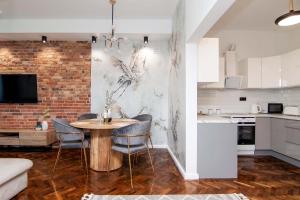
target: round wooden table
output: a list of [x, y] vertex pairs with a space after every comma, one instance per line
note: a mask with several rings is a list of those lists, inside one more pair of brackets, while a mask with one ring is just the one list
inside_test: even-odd
[[[90, 168], [96, 171], [107, 171], [108, 158], [109, 154], [110, 154], [111, 155], [110, 160], [110, 167], [109, 165], [110, 170], [116, 170], [122, 166], [123, 156], [122, 154], [111, 150], [112, 145], [112, 141], [111, 137], [113, 129], [121, 128], [135, 123], [138, 121], [131, 119], [113, 119], [111, 123], [106, 124], [97, 119], [92, 119], [90, 120], [84, 120], [71, 123], [70, 125], [82, 129], [87, 129], [91, 131], [91, 137], [90, 160]], [[108, 151], [112, 151], [111, 154]]]

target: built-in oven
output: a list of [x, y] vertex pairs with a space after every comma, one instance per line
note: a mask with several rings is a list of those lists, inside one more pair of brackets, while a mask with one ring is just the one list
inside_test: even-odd
[[236, 122], [237, 120], [237, 134], [238, 142], [237, 140], [238, 148], [238, 154], [241, 155], [250, 155], [254, 154], [255, 148], [255, 130], [256, 120], [254, 116], [234, 116], [232, 117]]

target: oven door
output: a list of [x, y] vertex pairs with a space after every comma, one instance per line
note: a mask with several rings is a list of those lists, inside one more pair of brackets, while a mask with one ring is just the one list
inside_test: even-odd
[[238, 127], [238, 145], [255, 145], [255, 124], [239, 124]]

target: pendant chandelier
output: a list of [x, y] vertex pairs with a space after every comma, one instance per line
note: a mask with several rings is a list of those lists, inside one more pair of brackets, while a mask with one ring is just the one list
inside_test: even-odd
[[116, 44], [119, 49], [120, 47], [120, 41], [124, 40], [124, 38], [122, 37], [117, 37], [115, 33], [116, 27], [115, 29], [114, 18], [114, 7], [116, 3], [117, 0], [109, 0], [109, 1], [112, 6], [112, 28], [111, 33], [109, 33], [103, 36], [105, 41], [105, 47], [110, 48], [111, 48]]
[[290, 26], [295, 25], [300, 23], [300, 10], [295, 11], [294, 8], [294, 0], [289, 0], [289, 13], [287, 13], [281, 16], [276, 19], [275, 24], [279, 26]]

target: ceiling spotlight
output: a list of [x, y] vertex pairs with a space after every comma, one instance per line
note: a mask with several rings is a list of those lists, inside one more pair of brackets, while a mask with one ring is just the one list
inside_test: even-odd
[[149, 37], [148, 36], [144, 36], [144, 43], [146, 46], [149, 42]]
[[97, 37], [96, 36], [92, 36], [92, 42], [93, 44], [97, 43]]
[[47, 36], [42, 36], [42, 41], [43, 43], [47, 43]]
[[289, 13], [287, 13], [281, 16], [276, 19], [275, 24], [279, 26], [288, 26], [295, 25], [300, 23], [300, 10], [295, 11], [294, 8], [294, 0], [289, 0]]

